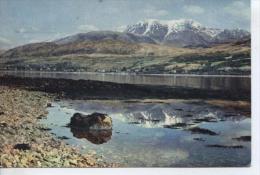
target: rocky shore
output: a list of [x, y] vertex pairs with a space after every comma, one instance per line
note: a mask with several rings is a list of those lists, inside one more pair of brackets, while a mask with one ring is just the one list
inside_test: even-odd
[[109, 164], [102, 161], [102, 157], [95, 154], [82, 154], [76, 149], [66, 144], [61, 140], [55, 138], [49, 133], [47, 128], [40, 124], [39, 125], [39, 120], [47, 116], [47, 112], [46, 110], [47, 104], [55, 97], [43, 92], [31, 91], [12, 87], [0, 86], [0, 167], [6, 168], [13, 167], [20, 167], [18, 168], [27, 167], [115, 167], [115, 164]]
[[108, 82], [97, 81], [91, 80], [77, 80], [57, 78], [38, 78], [6, 76], [0, 76], [0, 85], [25, 89], [32, 91], [41, 91], [50, 93], [55, 94], [60, 98], [83, 100], [98, 99], [126, 100], [129, 99], [203, 99], [208, 100], [212, 99], [231, 100], [243, 100], [250, 101], [251, 97], [251, 93], [250, 89], [240, 89], [236, 90], [232, 89], [228, 90], [223, 89], [219, 90], [213, 90], [190, 88], [179, 87], [175, 87], [159, 85], [146, 85], [124, 84]]

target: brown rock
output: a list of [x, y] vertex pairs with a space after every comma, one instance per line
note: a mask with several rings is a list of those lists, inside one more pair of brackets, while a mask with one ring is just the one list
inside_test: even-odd
[[112, 118], [110, 117], [106, 114], [99, 113], [95, 113], [88, 115], [84, 115], [79, 113], [75, 113], [71, 119], [69, 126], [73, 128], [77, 127], [89, 129], [98, 130], [103, 130], [112, 129]]

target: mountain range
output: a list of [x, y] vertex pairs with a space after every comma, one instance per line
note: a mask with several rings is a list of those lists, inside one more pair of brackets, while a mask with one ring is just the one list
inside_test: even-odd
[[248, 31], [240, 29], [224, 29], [212, 28], [206, 27], [197, 22], [193, 20], [188, 19], [172, 20], [160, 20], [148, 19], [150, 20], [141, 21], [133, 25], [129, 25], [124, 32], [136, 34], [140, 36], [148, 36], [156, 42], [162, 44], [168, 44], [182, 47], [193, 46], [204, 46], [206, 47], [213, 44], [221, 43], [225, 43], [237, 41], [250, 38], [250, 34]]
[[54, 41], [57, 44], [69, 44], [75, 42], [88, 42], [92, 41], [115, 40], [122, 41], [130, 43], [143, 43], [156, 44], [169, 45], [179, 47], [209, 47], [215, 44], [227, 43], [245, 40], [250, 38], [250, 34], [248, 31], [240, 29], [224, 29], [212, 28], [206, 27], [197, 22], [193, 20], [188, 19], [172, 20], [160, 20], [148, 19], [150, 20], [141, 21], [137, 23], [132, 25], [128, 25], [126, 29], [122, 32], [106, 31], [94, 31], [86, 33], [82, 33], [70, 36]]
[[[124, 42], [132, 44], [144, 43], [153, 44], [166, 45], [178, 47], [210, 47], [216, 44], [228, 43], [246, 40], [250, 39], [250, 34], [248, 31], [240, 29], [222, 29], [212, 28], [206, 27], [197, 22], [193, 20], [188, 19], [172, 20], [160, 20], [148, 19], [150, 20], [141, 21], [137, 23], [132, 25], [128, 25], [126, 29], [122, 32], [110, 31], [93, 31], [85, 33], [81, 33], [73, 35], [49, 42], [45, 42], [29, 44], [17, 47], [9, 51], [16, 52], [25, 49], [26, 52], [30, 48], [38, 48], [40, 44], [40, 46], [53, 47], [51, 48], [56, 49], [67, 45], [71, 48], [73, 47], [72, 44], [79, 46], [79, 43], [101, 42], [105, 42], [111, 40], [120, 42]], [[86, 51], [83, 43], [83, 48], [77, 49], [79, 52]], [[88, 49], [87, 48], [87, 52], [93, 52]]]

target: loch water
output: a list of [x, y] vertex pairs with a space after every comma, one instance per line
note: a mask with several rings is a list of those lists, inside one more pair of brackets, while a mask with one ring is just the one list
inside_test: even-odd
[[[43, 124], [50, 128], [52, 133], [57, 137], [68, 137], [64, 141], [80, 149], [83, 153], [87, 153], [91, 150], [95, 151], [98, 155], [102, 155], [105, 161], [118, 163], [125, 167], [240, 167], [249, 166], [251, 158], [251, 141], [238, 139], [242, 136], [251, 136], [250, 128], [251, 124], [251, 120], [248, 115], [241, 111], [217, 107], [201, 102], [180, 101], [176, 100], [164, 102], [148, 102], [110, 101], [104, 100], [84, 101], [70, 100], [54, 103], [54, 107], [48, 109], [49, 113], [48, 118], [42, 121]], [[87, 114], [95, 112], [105, 113], [112, 117], [113, 123], [113, 130], [100, 132], [86, 131], [79, 131], [68, 128], [64, 126], [70, 122], [70, 118], [76, 112]], [[197, 127], [217, 134], [215, 135], [205, 132], [193, 132], [189, 129]], [[184, 124], [186, 125], [178, 127], [178, 124]], [[172, 128], [167, 128], [167, 126], [177, 126]]]

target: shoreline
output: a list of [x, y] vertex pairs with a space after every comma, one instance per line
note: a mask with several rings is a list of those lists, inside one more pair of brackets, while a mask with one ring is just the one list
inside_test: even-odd
[[111, 100], [120, 99], [155, 99], [203, 99], [207, 100], [211, 99], [228, 100], [242, 100], [251, 101], [251, 89], [202, 89], [196, 88], [175, 86], [159, 85], [128, 84], [122, 83], [116, 83], [92, 80], [81, 80], [83, 79], [76, 80], [60, 78], [48, 78], [28, 77], [0, 76], [0, 85], [8, 86], [13, 87], [18, 87], [24, 89], [36, 91], [46, 92], [52, 94], [56, 94], [59, 98], [78, 99], [86, 100], [95, 99], [113, 99]]
[[54, 95], [43, 92], [28, 90], [0, 85], [0, 134], [0, 167], [7, 168], [42, 167], [62, 167], [66, 168], [73, 167], [77, 167], [81, 168], [86, 167], [116, 167], [116, 165], [103, 162], [100, 155], [82, 154], [75, 148], [66, 144], [61, 140], [56, 138], [48, 132], [48, 128], [39, 123], [39, 120], [46, 117], [47, 113], [46, 109], [48, 104], [54, 99]]
[[121, 75], [123, 76], [128, 75], [147, 76], [176, 76], [184, 77], [182, 76], [191, 77], [230, 77], [247, 78], [251, 78], [251, 74], [211, 74], [194, 74], [182, 73], [184, 74], [175, 73], [169, 74], [171, 73], [140, 73], [122, 72], [84, 72], [76, 71], [72, 72], [52, 71], [46, 71], [28, 70], [30, 71], [24, 70], [1, 70], [0, 68], [0, 73], [11, 73], [15, 72], [24, 73], [34, 73], [53, 74], [93, 74], [112, 75]]

